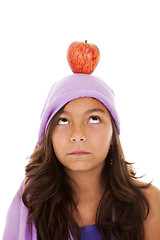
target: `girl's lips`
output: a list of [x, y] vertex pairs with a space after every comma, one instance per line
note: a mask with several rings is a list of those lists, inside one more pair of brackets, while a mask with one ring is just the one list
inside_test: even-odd
[[91, 154], [89, 152], [81, 151], [77, 151], [69, 153], [69, 155], [82, 155]]

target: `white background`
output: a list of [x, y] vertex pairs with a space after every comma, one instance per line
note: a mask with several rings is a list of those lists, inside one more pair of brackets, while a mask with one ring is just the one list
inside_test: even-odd
[[40, 120], [40, 114], [46, 97], [50, 88], [54, 82], [72, 73], [66, 59], [66, 52], [70, 43], [74, 41], [82, 41], [86, 40], [97, 45], [101, 52], [101, 58], [98, 67], [93, 74], [105, 80], [109, 84], [116, 94], [116, 103], [121, 121], [121, 141], [127, 161], [136, 163], [137, 175], [147, 174], [142, 181], [152, 181], [160, 189], [160, 179], [159, 175], [160, 149], [159, 145], [160, 133], [160, 84], [160, 10], [159, 1], [151, 0], [118, 1], [68, 0], [55, 1], [27, 0], [0, 0], [0, 6], [0, 195], [0, 240], [4, 227], [6, 213], [11, 201], [24, 177], [24, 168], [27, 162], [26, 158], [31, 154], [36, 144]]

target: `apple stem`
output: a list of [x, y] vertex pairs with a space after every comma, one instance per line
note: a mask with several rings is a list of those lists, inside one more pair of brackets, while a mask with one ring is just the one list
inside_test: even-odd
[[87, 43], [87, 40], [85, 40], [85, 43]]

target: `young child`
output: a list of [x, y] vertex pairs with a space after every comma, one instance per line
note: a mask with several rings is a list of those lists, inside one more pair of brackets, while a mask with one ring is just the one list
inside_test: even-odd
[[41, 117], [41, 121], [37, 145], [26, 168], [26, 175], [24, 180], [9, 209], [4, 233], [3, 240], [64, 240], [68, 239], [87, 240], [156, 240], [160, 240], [160, 230], [159, 226], [160, 218], [160, 191], [150, 184], [141, 183], [137, 180], [131, 164], [126, 161], [122, 149], [119, 138], [120, 130], [120, 124], [114, 101], [114, 93], [105, 82], [98, 78], [91, 75], [83, 74], [73, 74], [54, 84], [50, 91], [44, 106]]

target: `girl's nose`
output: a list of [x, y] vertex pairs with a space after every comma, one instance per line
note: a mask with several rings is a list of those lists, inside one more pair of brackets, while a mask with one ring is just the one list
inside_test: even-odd
[[83, 135], [79, 136], [81, 135], [75, 135], [71, 137], [71, 142], [78, 142], [76, 143], [85, 142], [86, 141], [86, 137]]
[[86, 141], [86, 137], [84, 133], [84, 131], [82, 131], [82, 126], [81, 128], [75, 129], [74, 130], [72, 134], [70, 140], [71, 138], [71, 142], [80, 143], [81, 142], [85, 142]]

